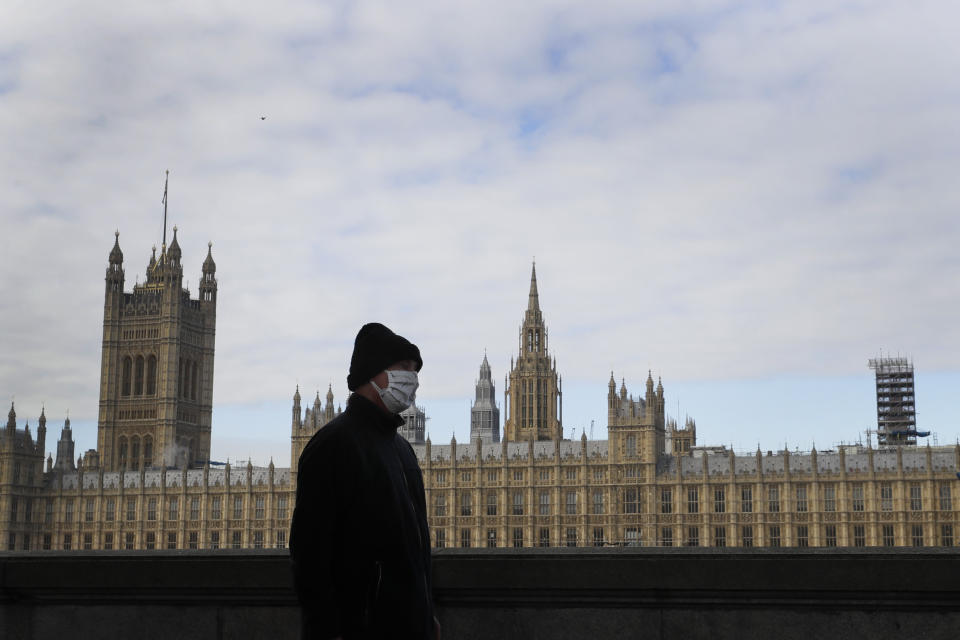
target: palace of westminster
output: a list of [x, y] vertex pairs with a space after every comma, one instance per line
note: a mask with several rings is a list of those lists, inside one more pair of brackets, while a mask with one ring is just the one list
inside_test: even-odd
[[[954, 546], [958, 509], [952, 498], [960, 463], [960, 447], [917, 447], [913, 407], [913, 368], [902, 360], [871, 361], [877, 372], [879, 446], [841, 446], [834, 450], [800, 454], [784, 451], [738, 455], [724, 447], [697, 447], [695, 422], [688, 419], [682, 427], [665, 417], [663, 385], [648, 375], [643, 393], [635, 397], [611, 375], [607, 395], [609, 440], [563, 439], [562, 388], [540, 306], [534, 267], [519, 340], [519, 351], [505, 380], [503, 432], [489, 363], [484, 356], [471, 413], [470, 442], [435, 445], [425, 438], [423, 409], [407, 408], [402, 433], [413, 445], [423, 470], [433, 545], [471, 547], [604, 545], [781, 547], [832, 546]], [[18, 426], [13, 404], [0, 435], [0, 544], [9, 550], [285, 548], [296, 486], [296, 469], [210, 463], [210, 449], [217, 283], [211, 251], [203, 263], [197, 300], [185, 288], [175, 226], [172, 243], [150, 257], [145, 281], [125, 292], [123, 258], [117, 237], [106, 269], [97, 448], [75, 458], [69, 419], [64, 422], [54, 458], [45, 455], [47, 419], [41, 410], [34, 437], [28, 424]], [[291, 460], [295, 462], [309, 438], [337, 415], [332, 390], [303, 411], [299, 389], [292, 400]]]

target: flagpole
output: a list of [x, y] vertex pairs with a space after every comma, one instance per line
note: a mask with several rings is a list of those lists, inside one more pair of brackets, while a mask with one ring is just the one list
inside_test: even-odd
[[167, 213], [167, 194], [168, 190], [169, 170], [166, 170], [165, 186], [164, 190], [163, 199], [164, 211], [163, 234], [163, 251], [165, 254], [166, 244]]

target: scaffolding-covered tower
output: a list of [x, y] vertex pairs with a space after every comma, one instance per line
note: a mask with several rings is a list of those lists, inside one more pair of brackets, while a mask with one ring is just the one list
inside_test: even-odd
[[917, 436], [926, 437], [930, 432], [918, 432], [916, 428], [914, 378], [914, 367], [905, 357], [869, 359], [869, 367], [875, 371], [876, 381], [877, 416], [877, 430], [878, 446], [905, 445], [916, 445]]

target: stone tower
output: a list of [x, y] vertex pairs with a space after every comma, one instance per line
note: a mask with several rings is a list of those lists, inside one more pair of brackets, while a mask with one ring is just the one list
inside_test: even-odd
[[406, 439], [411, 444], [424, 444], [426, 432], [425, 428], [426, 416], [423, 407], [412, 404], [401, 412], [399, 415], [405, 422], [398, 428], [398, 433]]
[[202, 267], [198, 299], [192, 299], [182, 283], [181, 251], [175, 226], [171, 246], [163, 246], [158, 258], [155, 247], [148, 263], [145, 282], [134, 286], [132, 292], [124, 292], [123, 254], [119, 246], [118, 232], [110, 255], [106, 276], [98, 433], [100, 461], [105, 471], [154, 467], [195, 467], [209, 459], [210, 445], [217, 287], [211, 244]]
[[540, 308], [535, 267], [535, 263], [532, 268], [528, 304], [520, 330], [519, 343], [520, 352], [514, 364], [512, 360], [505, 392], [505, 405], [504, 437], [505, 441], [552, 440], [562, 440], [562, 380], [557, 376], [555, 360], [551, 359], [548, 349], [548, 333]]
[[322, 406], [318, 390], [312, 408], [308, 407], [304, 413], [301, 408], [301, 398], [298, 385], [293, 398], [291, 436], [291, 471], [295, 476], [298, 466], [299, 458], [308, 442], [317, 431], [342, 412], [341, 408], [334, 406], [334, 397], [331, 384], [326, 395], [326, 404]]
[[17, 428], [15, 407], [11, 401], [7, 423], [0, 431], [0, 542], [6, 550], [29, 550], [38, 533], [39, 523], [35, 516], [35, 509], [38, 513], [41, 503], [39, 497], [43, 487], [43, 465], [46, 429], [46, 414], [41, 410], [36, 441], [32, 436], [29, 425], [25, 423], [22, 429]]
[[61, 434], [61, 436], [57, 443], [57, 456], [53, 468], [58, 471], [65, 472], [76, 471], [74, 456], [75, 443], [72, 438], [72, 431], [69, 418], [66, 418]]
[[495, 402], [495, 388], [492, 378], [490, 366], [485, 353], [480, 369], [480, 375], [476, 385], [476, 396], [471, 408], [471, 419], [470, 442], [475, 442], [478, 437], [487, 443], [500, 443], [500, 420], [499, 409]]
[[629, 395], [624, 380], [617, 392], [613, 371], [608, 384], [608, 431], [610, 442], [611, 456], [619, 462], [630, 463], [634, 462], [655, 464], [660, 455], [665, 454], [665, 414], [663, 385], [658, 381], [655, 389], [651, 373], [648, 373], [645, 397], [635, 399]]

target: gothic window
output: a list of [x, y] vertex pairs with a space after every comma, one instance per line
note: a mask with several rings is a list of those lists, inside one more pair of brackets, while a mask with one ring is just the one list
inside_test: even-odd
[[[852, 487], [852, 510], [856, 512], [860, 512], [864, 511], [864, 498], [863, 483], [855, 483]], [[858, 547], [863, 545], [854, 545]]]
[[[915, 511], [922, 511], [922, 498], [921, 487], [919, 483], [912, 483], [910, 486], [910, 510]], [[922, 546], [916, 544], [913, 546]]]
[[156, 356], [150, 355], [147, 359], [146, 386], [146, 395], [154, 395], [156, 391], [156, 381], [157, 361]]
[[627, 458], [632, 458], [636, 456], [636, 435], [630, 435], [626, 437], [626, 450], [625, 454]]
[[948, 511], [952, 510], [952, 506], [951, 485], [943, 483], [939, 487], [939, 505], [941, 511]]
[[538, 353], [540, 352], [540, 333], [538, 329], [534, 334], [535, 338], [535, 344], [534, 351]]
[[139, 466], [139, 457], [140, 441], [139, 437], [135, 436], [131, 438], [130, 447], [130, 468], [133, 470], [138, 470]]
[[808, 511], [807, 490], [806, 485], [800, 485], [795, 488], [796, 502], [796, 511], [802, 513]]
[[137, 356], [135, 363], [134, 378], [134, 395], [142, 395], [143, 391], [144, 373], [144, 360], [142, 356]]
[[123, 396], [129, 396], [131, 391], [131, 382], [132, 360], [129, 356], [124, 358], [122, 363], [121, 394]]
[[127, 462], [127, 441], [125, 437], [120, 437], [118, 445], [119, 453], [119, 457], [118, 461], [120, 467], [125, 467]]
[[604, 514], [604, 494], [600, 491], [595, 491], [593, 494], [593, 514]]
[[181, 397], [183, 396], [184, 382], [184, 362], [182, 356], [179, 360], [179, 364], [178, 373], [179, 371], [178, 380], [178, 389], [177, 394]]
[[779, 513], [780, 511], [779, 486], [768, 487], [768, 512], [773, 513]]
[[565, 500], [565, 513], [568, 515], [576, 515], [578, 510], [577, 507], [577, 495], [574, 491], [570, 491], [566, 493]]
[[880, 484], [881, 502], [881, 511], [893, 511], [893, 497], [892, 484], [888, 482], [885, 482]]
[[828, 512], [836, 512], [836, 487], [832, 484], [823, 485], [823, 511]]
[[198, 384], [198, 366], [197, 362], [193, 362], [191, 379], [192, 383], [191, 388], [191, 400], [197, 400]]
[[532, 352], [533, 343], [532, 330], [528, 330], [527, 337], [527, 350], [528, 352]]
[[635, 514], [639, 512], [638, 495], [638, 489], [634, 487], [629, 487], [625, 490], [624, 497], [624, 512], [628, 514]]
[[143, 464], [144, 468], [150, 468], [153, 464], [153, 445], [151, 436], [145, 436], [143, 442]]
[[722, 487], [714, 487], [714, 513], [725, 513], [725, 489]]

